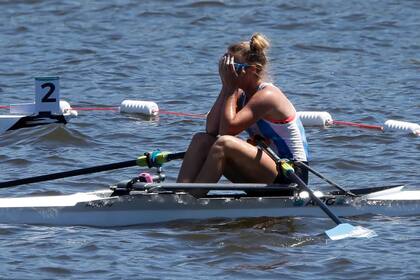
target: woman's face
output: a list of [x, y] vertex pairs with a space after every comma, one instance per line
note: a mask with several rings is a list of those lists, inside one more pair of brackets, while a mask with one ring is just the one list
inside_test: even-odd
[[243, 76], [244, 75], [246, 70], [249, 66], [241, 56], [235, 55], [233, 53], [229, 52], [227, 54], [234, 57], [234, 64], [235, 70], [239, 77]]
[[238, 79], [239, 87], [241, 87], [242, 88], [250, 83], [253, 83], [253, 77], [255, 77], [253, 70], [255, 71], [254, 67], [253, 67], [247, 63], [246, 62], [242, 57], [238, 56], [234, 56], [234, 64], [235, 70], [238, 75]]
[[238, 76], [237, 81], [238, 81], [238, 85], [241, 89], [247, 85], [253, 81], [252, 77], [254, 77], [253, 72], [252, 74], [253, 67], [246, 63], [245, 59], [241, 56], [232, 52], [228, 51], [223, 55], [226, 56], [233, 56], [234, 60], [234, 64], [235, 70]]

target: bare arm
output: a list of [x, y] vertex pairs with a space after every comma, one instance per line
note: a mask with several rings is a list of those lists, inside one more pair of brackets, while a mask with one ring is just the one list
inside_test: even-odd
[[221, 111], [222, 106], [224, 97], [223, 96], [223, 87], [217, 98], [210, 111], [207, 115], [206, 124], [206, 132], [209, 134], [216, 136], [219, 134], [219, 127]]
[[219, 130], [220, 135], [224, 135], [228, 134], [230, 135], [234, 135], [238, 134], [230, 130], [231, 122], [232, 119], [234, 119], [237, 113], [238, 94], [237, 89], [230, 88], [225, 92], [222, 105], [222, 109], [220, 113], [220, 117]]
[[267, 102], [263, 102], [264, 100], [257, 102], [254, 100], [250, 100], [241, 110], [237, 112], [236, 109], [237, 99], [235, 94], [231, 94], [225, 98], [224, 109], [221, 116], [219, 133], [222, 135], [236, 135], [240, 133], [249, 127], [263, 117], [271, 107]]
[[267, 87], [255, 93], [241, 110], [237, 111], [238, 91], [238, 75], [234, 68], [234, 57], [227, 55], [219, 69], [222, 78], [225, 82], [225, 86], [220, 96], [222, 97], [221, 113], [219, 121], [219, 129], [218, 131], [220, 135], [236, 135], [243, 131], [259, 120], [266, 117], [281, 119], [291, 116], [295, 113], [294, 108], [285, 95], [278, 89], [274, 87]]
[[293, 115], [295, 111], [293, 106], [281, 91], [273, 89], [265, 89], [260, 91], [255, 95], [251, 99], [240, 111], [236, 112], [236, 99], [234, 94], [225, 99], [224, 110], [221, 117], [219, 133], [222, 135], [226, 134], [231, 135], [236, 135], [243, 131], [259, 120], [265, 118], [283, 119]]
[[219, 64], [219, 74], [222, 84], [222, 88], [215, 102], [212, 107], [207, 116], [206, 123], [206, 133], [216, 136], [220, 134], [219, 132], [220, 124], [220, 120], [222, 113], [222, 109], [224, 105], [226, 94], [229, 90], [227, 83], [224, 77], [224, 67], [226, 63], [227, 59], [226, 55], [220, 59]]

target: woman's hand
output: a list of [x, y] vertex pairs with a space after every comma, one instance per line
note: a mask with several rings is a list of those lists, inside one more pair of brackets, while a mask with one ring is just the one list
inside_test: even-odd
[[219, 74], [222, 84], [222, 86], [225, 86], [226, 82], [224, 79], [223, 71], [224, 65], [224, 61], [227, 55], [226, 53], [225, 55], [223, 55], [219, 61]]
[[235, 72], [234, 61], [234, 57], [228, 54], [225, 54], [221, 59], [219, 62], [219, 73], [222, 83], [223, 88], [227, 90], [227, 93], [233, 94], [236, 90], [238, 87], [238, 75], [236, 71]]

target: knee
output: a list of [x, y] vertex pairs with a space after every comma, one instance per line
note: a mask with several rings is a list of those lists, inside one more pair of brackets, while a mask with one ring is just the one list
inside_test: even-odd
[[236, 137], [228, 135], [225, 135], [218, 137], [213, 146], [214, 151], [217, 152], [225, 154], [229, 154], [229, 151], [233, 150], [238, 143], [237, 142], [238, 139]]

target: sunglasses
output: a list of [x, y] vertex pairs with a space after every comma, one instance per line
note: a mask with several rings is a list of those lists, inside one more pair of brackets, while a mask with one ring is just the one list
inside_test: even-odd
[[238, 74], [243, 70], [244, 70], [250, 66], [251, 65], [239, 63], [234, 63], [234, 66], [235, 70]]

